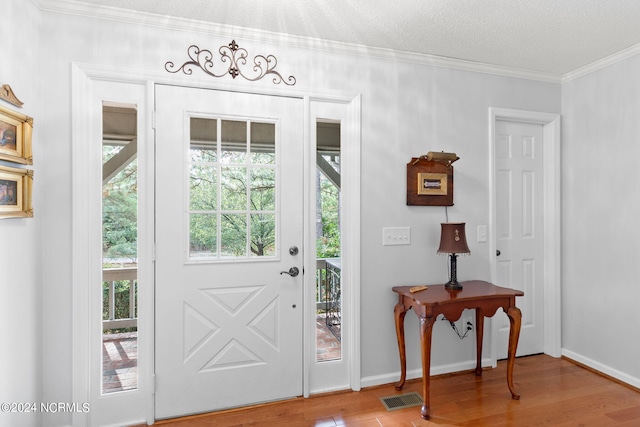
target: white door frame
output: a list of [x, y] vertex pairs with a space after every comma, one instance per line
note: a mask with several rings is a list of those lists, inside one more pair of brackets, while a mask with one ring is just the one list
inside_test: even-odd
[[[341, 330], [342, 340], [342, 360], [318, 362], [316, 352], [315, 316], [309, 315], [316, 312], [316, 303], [315, 292], [309, 292], [305, 297], [305, 323], [306, 332], [304, 361], [305, 365], [304, 396], [350, 388], [355, 391], [360, 391], [360, 302], [360, 147], [360, 97], [348, 103], [327, 102], [321, 99], [309, 99], [309, 119], [310, 143], [305, 145], [305, 158], [309, 165], [306, 171], [305, 196], [305, 218], [315, 218], [316, 208], [316, 185], [317, 155], [316, 126], [319, 119], [338, 120], [340, 124], [341, 202], [341, 258], [342, 262], [341, 277], [341, 302], [343, 313]], [[316, 231], [314, 222], [308, 221], [305, 225], [305, 265], [314, 272], [316, 263]], [[315, 274], [310, 271], [305, 276], [304, 287], [308, 290], [316, 289]]]
[[[120, 425], [124, 422], [146, 420], [153, 390], [152, 377], [152, 307], [153, 266], [152, 262], [153, 216], [153, 176], [148, 173], [153, 160], [153, 150], [149, 140], [147, 112], [150, 106], [146, 82], [139, 79], [102, 79], [74, 64], [72, 68], [72, 220], [74, 225], [72, 236], [72, 356], [72, 401], [89, 403], [92, 411], [73, 413], [73, 426], [98, 425]], [[132, 391], [101, 394], [101, 371], [96, 371], [96, 366], [101, 366], [102, 308], [102, 270], [95, 268], [102, 265], [101, 243], [102, 159], [102, 105], [104, 101], [132, 104], [137, 105], [138, 163], [141, 172], [138, 176], [138, 254], [139, 264], [138, 273], [139, 293], [138, 329], [139, 333], [138, 352], [141, 361], [138, 366], [138, 388]]]
[[[72, 63], [72, 144], [73, 148], [72, 219], [75, 231], [72, 237], [72, 297], [73, 301], [72, 326], [72, 396], [74, 402], [91, 402], [91, 390], [95, 385], [90, 373], [96, 362], [91, 356], [92, 330], [89, 325], [90, 320], [100, 318], [101, 308], [88, 302], [96, 298], [86, 284], [102, 280], [90, 267], [100, 260], [90, 249], [97, 238], [94, 230], [93, 237], [86, 234], [92, 230], [92, 217], [100, 216], [99, 203], [90, 185], [91, 166], [89, 161], [94, 155], [86, 141], [95, 139], [96, 132], [92, 109], [95, 103], [94, 92], [97, 82], [108, 82], [114, 84], [133, 84], [145, 88], [145, 109], [138, 112], [144, 125], [144, 141], [139, 138], [138, 145], [154, 146], [153, 119], [153, 86], [158, 83], [270, 95], [282, 95], [304, 99], [305, 109], [305, 150], [309, 150], [311, 126], [309, 115], [309, 100], [347, 104], [348, 117], [344, 124], [345, 140], [345, 173], [342, 178], [352, 191], [343, 208], [343, 226], [350, 231], [349, 242], [343, 249], [343, 254], [351, 260], [352, 266], [345, 280], [352, 286], [348, 310], [352, 328], [350, 340], [350, 388], [359, 391], [361, 377], [360, 360], [360, 202], [361, 94], [351, 92], [270, 86], [226, 80], [215, 81], [206, 77], [184, 76], [100, 66], [91, 64]], [[145, 382], [146, 422], [153, 425], [155, 417], [153, 393], [154, 389], [153, 342], [154, 329], [153, 288], [147, 285], [138, 295], [140, 304], [147, 304], [146, 321], [138, 324], [139, 332], [147, 335], [148, 341], [139, 343], [139, 353], [147, 354], [150, 358], [147, 369], [139, 373], [139, 381]], [[309, 361], [311, 357], [311, 341], [305, 340], [303, 375], [305, 398], [309, 395]], [[74, 413], [73, 427], [90, 425], [101, 403], [95, 402], [90, 413]], [[139, 218], [139, 224], [144, 224], [146, 235], [153, 236], [154, 223], [153, 209], [144, 209]], [[141, 235], [139, 257], [151, 260], [153, 256], [153, 245], [151, 239]], [[305, 302], [309, 293], [315, 293], [315, 273], [305, 275]], [[305, 168], [315, 167], [315, 153], [305, 152]], [[305, 239], [304, 253], [307, 258], [316, 252], [309, 239]], [[309, 314], [305, 313], [305, 330], [308, 334], [312, 327]], [[150, 284], [153, 279], [152, 265], [149, 272], [140, 272]], [[305, 213], [307, 222], [316, 215], [314, 211]], [[153, 151], [143, 154], [147, 159], [153, 159]], [[306, 265], [315, 272], [315, 263]], [[153, 177], [153, 166], [146, 173]], [[141, 194], [146, 199], [142, 203], [154, 204]], [[305, 230], [305, 237], [311, 234], [311, 230]]]
[[[490, 224], [491, 230], [489, 242], [491, 280], [495, 282], [497, 275], [497, 262], [495, 254], [497, 249], [496, 234], [496, 221], [497, 207], [496, 203], [495, 144], [495, 127], [498, 120], [510, 121], [543, 125], [543, 170], [544, 260], [543, 288], [544, 296], [544, 353], [554, 357], [561, 357], [561, 197], [560, 167], [561, 145], [560, 114], [489, 107], [489, 152], [490, 194]], [[499, 322], [492, 322], [492, 346], [491, 362], [494, 368], [497, 364], [496, 356], [497, 326]]]

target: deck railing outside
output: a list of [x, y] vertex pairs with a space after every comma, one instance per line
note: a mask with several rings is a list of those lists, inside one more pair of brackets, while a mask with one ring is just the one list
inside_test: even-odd
[[331, 258], [329, 259], [318, 259], [316, 269], [316, 309], [318, 313], [323, 313], [325, 318], [325, 322], [330, 331], [340, 340], [341, 318], [341, 262], [340, 258]]
[[[129, 267], [127, 268], [111, 268], [103, 270], [103, 288], [106, 295], [103, 296], [103, 330], [107, 330], [133, 328], [137, 327], [137, 267]], [[116, 284], [128, 286], [128, 291], [116, 293]], [[121, 295], [127, 293], [129, 295]], [[121, 298], [125, 296], [129, 298]]]
[[[103, 330], [133, 328], [137, 327], [137, 267], [128, 267], [126, 268], [109, 268], [103, 270], [103, 286], [105, 290], [103, 315]], [[316, 263], [316, 309], [321, 312], [331, 311], [331, 307], [340, 306], [340, 281], [339, 258], [331, 259], [318, 259]], [[116, 284], [128, 281], [128, 302], [121, 299], [116, 291]]]

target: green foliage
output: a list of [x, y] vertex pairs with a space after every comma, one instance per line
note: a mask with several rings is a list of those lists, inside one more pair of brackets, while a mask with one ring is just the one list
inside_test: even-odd
[[123, 258], [136, 259], [137, 255], [137, 200], [136, 195], [121, 191], [116, 191], [103, 198], [103, 256], [110, 259]]
[[[275, 242], [275, 168], [254, 166], [249, 169], [249, 182], [247, 183], [247, 165], [220, 165], [220, 212], [217, 207], [217, 168], [208, 164], [193, 163], [191, 167], [190, 200], [191, 215], [190, 238], [191, 253], [216, 254], [219, 243], [221, 256], [247, 257], [247, 242], [252, 255], [258, 256], [273, 255]], [[254, 160], [269, 160], [272, 156], [253, 154]], [[217, 236], [217, 220], [220, 220], [220, 237]], [[249, 225], [249, 236], [247, 236], [247, 225]]]
[[317, 236], [316, 243], [316, 256], [319, 258], [333, 258], [340, 257], [341, 240], [340, 225], [340, 192], [336, 186], [320, 174], [321, 220], [322, 218], [322, 236]]
[[[134, 160], [107, 183], [103, 187], [103, 259], [127, 259], [133, 261], [137, 260], [137, 161]], [[103, 146], [103, 158], [105, 162], [119, 151], [120, 147], [108, 146]]]

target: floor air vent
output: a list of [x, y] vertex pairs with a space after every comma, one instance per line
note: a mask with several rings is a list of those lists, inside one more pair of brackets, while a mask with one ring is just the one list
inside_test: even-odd
[[411, 393], [380, 398], [380, 399], [387, 410], [390, 411], [417, 406], [421, 406], [423, 402], [421, 397], [417, 392]]

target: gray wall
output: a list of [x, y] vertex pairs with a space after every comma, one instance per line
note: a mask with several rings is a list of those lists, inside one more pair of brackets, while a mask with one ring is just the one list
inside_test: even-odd
[[[466, 222], [471, 237], [476, 226], [489, 223], [488, 110], [489, 106], [557, 113], [563, 113], [563, 346], [565, 353], [638, 384], [639, 341], [630, 338], [639, 315], [634, 305], [640, 291], [635, 282], [640, 274], [632, 256], [637, 253], [640, 230], [630, 225], [640, 208], [634, 184], [638, 173], [632, 162], [638, 157], [640, 85], [637, 80], [640, 58], [633, 58], [562, 85], [451, 69], [411, 62], [351, 55], [252, 40], [249, 36], [223, 34], [212, 31], [125, 23], [37, 10], [30, 1], [8, 0], [9, 25], [0, 28], [0, 36], [7, 55], [21, 60], [0, 63], [0, 73], [26, 103], [24, 113], [35, 116], [34, 147], [36, 161], [35, 220], [0, 220], [1, 325], [3, 335], [22, 345], [20, 354], [0, 348], [0, 362], [14, 366], [0, 386], [0, 400], [19, 401], [72, 402], [72, 377], [71, 198], [71, 62], [75, 62], [159, 73], [167, 60], [183, 61], [190, 43], [214, 50], [234, 37], [251, 52], [275, 54], [284, 73], [297, 76], [297, 90], [358, 92], [362, 94], [362, 376], [364, 382], [394, 375], [399, 369], [392, 312], [395, 299], [390, 288], [395, 285], [445, 281], [447, 273], [445, 259], [435, 254], [440, 223], [445, 220], [444, 208], [405, 206], [405, 164], [414, 156], [437, 150], [454, 151], [462, 158], [455, 165], [455, 206], [449, 209], [449, 219]], [[434, 328], [434, 367], [473, 359], [472, 340], [459, 341], [443, 321]], [[471, 256], [459, 260], [459, 279], [489, 279], [489, 247], [470, 238]], [[411, 226], [411, 246], [382, 247], [381, 237], [384, 226]], [[419, 368], [418, 329], [410, 314], [407, 324], [409, 364], [409, 369]], [[71, 416], [66, 413], [46, 420], [45, 425], [69, 425]], [[12, 418], [10, 425], [38, 425], [37, 417]], [[268, 87], [271, 82], [256, 82], [257, 87]]]
[[640, 227], [635, 224], [640, 216], [640, 170], [637, 166], [640, 148], [640, 56], [636, 56], [567, 83], [562, 86], [563, 142], [563, 353], [640, 388], [640, 342], [637, 338], [636, 326], [640, 321], [638, 306], [640, 299], [640, 264], [634, 259], [640, 252]]
[[[0, 84], [9, 84], [24, 105], [22, 109], [0, 100], [2, 106], [35, 118], [33, 141], [34, 161], [36, 170], [33, 201], [36, 218], [16, 218], [0, 220], [0, 335], [2, 342], [0, 346], [0, 365], [2, 369], [2, 379], [0, 383], [0, 402], [39, 402], [41, 394], [42, 325], [40, 292], [42, 287], [42, 246], [41, 227], [45, 212], [42, 201], [44, 177], [40, 169], [44, 162], [41, 152], [42, 133], [39, 128], [41, 113], [41, 81], [38, 30], [39, 14], [37, 8], [30, 2], [12, 0], [3, 3], [2, 12], [4, 25], [0, 26], [0, 50], [4, 58], [0, 63]], [[0, 412], [0, 426], [37, 426], [39, 415]], [[5, 166], [17, 166], [6, 162], [0, 161]]]
[[[406, 164], [412, 157], [434, 150], [455, 151], [462, 159], [456, 163], [455, 206], [449, 209], [449, 219], [467, 222], [470, 230], [489, 221], [488, 110], [489, 106], [560, 113], [560, 86], [555, 84], [437, 67], [421, 64], [314, 50], [233, 37], [251, 53], [272, 53], [278, 58], [279, 68], [285, 75], [294, 74], [297, 79], [296, 89], [314, 91], [348, 91], [362, 94], [362, 266], [362, 383], [375, 382], [380, 376], [395, 380], [399, 367], [393, 318], [394, 294], [390, 291], [393, 285], [446, 281], [446, 258], [436, 255], [439, 224], [445, 220], [444, 208], [406, 207]], [[41, 132], [51, 136], [42, 153], [48, 164], [43, 181], [52, 187], [44, 199], [43, 250], [56, 253], [43, 261], [43, 275], [48, 278], [42, 297], [50, 303], [44, 305], [43, 346], [55, 350], [56, 359], [46, 358], [43, 365], [45, 401], [71, 401], [71, 245], [71, 170], [70, 63], [76, 62], [161, 73], [166, 60], [180, 62], [186, 59], [186, 49], [191, 43], [214, 50], [230, 41], [228, 36], [123, 23], [77, 16], [43, 12], [43, 58], [47, 65], [44, 77], [49, 90], [42, 94], [48, 115], [41, 120]], [[433, 367], [473, 360], [473, 340], [459, 341], [446, 322], [439, 322], [434, 330]], [[472, 255], [460, 261], [460, 279], [489, 279], [488, 245], [469, 240]], [[383, 247], [380, 241], [384, 226], [411, 226], [413, 245], [401, 247]], [[417, 321], [408, 321], [409, 369], [419, 369]], [[272, 87], [271, 81], [259, 81], [256, 87]]]

